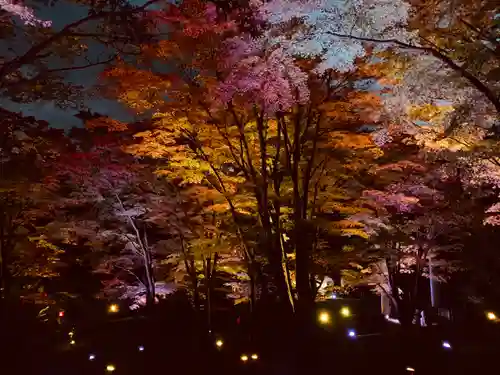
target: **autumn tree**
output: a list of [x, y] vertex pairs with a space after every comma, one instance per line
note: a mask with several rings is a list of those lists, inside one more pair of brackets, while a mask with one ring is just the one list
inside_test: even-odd
[[[99, 69], [120, 57], [130, 57], [137, 53], [136, 45], [161, 37], [161, 32], [155, 28], [148, 15], [149, 7], [160, 1], [152, 0], [142, 5], [135, 6], [126, 1], [97, 2], [93, 1], [77, 1], [78, 6], [88, 8], [88, 15], [65, 25], [60, 29], [53, 28], [51, 20], [41, 20], [36, 16], [37, 10], [21, 2], [2, 1], [0, 5], [2, 12], [1, 25], [6, 46], [0, 62], [0, 86], [3, 95], [16, 102], [24, 103], [39, 100], [52, 100], [57, 106], [79, 108], [89, 93], [80, 86], [71, 83], [71, 74], [86, 69]], [[100, 54], [90, 53], [97, 44], [104, 48]], [[17, 24], [19, 17], [25, 24]], [[57, 5], [55, 1], [48, 5]]]
[[0, 193], [0, 253], [2, 301], [5, 301], [16, 294], [20, 295], [36, 291], [40, 286], [40, 280], [57, 275], [58, 257], [62, 251], [49, 243], [44, 236], [39, 233], [38, 228], [50, 220], [50, 195], [45, 189], [47, 172], [52, 166], [60, 153], [66, 149], [67, 140], [62, 132], [49, 128], [47, 123], [35, 121], [7, 111], [2, 111], [2, 131], [0, 137], [1, 146]]
[[[159, 172], [186, 185], [201, 184], [217, 199], [213, 209], [227, 211], [238, 228], [243, 251], [251, 273], [258, 273], [257, 259], [262, 253], [282, 301], [295, 305], [291, 274], [295, 272], [298, 298], [307, 305], [313, 300], [311, 258], [318, 231], [359, 234], [356, 225], [337, 213], [351, 203], [346, 197], [348, 187], [356, 190], [353, 177], [380, 153], [368, 134], [362, 132], [362, 125], [380, 122], [380, 94], [384, 89], [375, 84], [382, 74], [383, 65], [352, 57], [350, 71], [319, 69], [319, 60], [296, 59], [288, 50], [271, 43], [271, 39], [254, 37], [250, 34], [235, 34], [238, 12], [233, 13], [234, 18], [223, 18], [217, 7], [209, 3], [185, 2], [179, 6], [173, 6], [158, 16], [163, 20], [185, 26], [172, 34], [171, 39], [145, 51], [145, 59], [161, 59], [181, 69], [176, 76], [162, 74], [153, 70], [140, 70], [131, 65], [121, 64], [106, 72], [106, 77], [113, 82], [111, 94], [137, 111], [156, 110], [153, 129], [136, 135], [143, 142], [128, 149], [132, 154], [168, 159], [168, 164]], [[244, 230], [243, 219], [259, 226], [258, 246], [255, 253]]]

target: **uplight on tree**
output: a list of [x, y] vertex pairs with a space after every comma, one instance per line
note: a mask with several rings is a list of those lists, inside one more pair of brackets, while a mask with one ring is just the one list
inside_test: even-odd
[[349, 317], [351, 316], [351, 312], [349, 308], [348, 307], [344, 307], [340, 310], [340, 314], [344, 317]]
[[106, 367], [106, 371], [109, 372], [114, 372], [116, 369], [114, 365], [110, 364], [109, 363]]
[[492, 321], [496, 321], [497, 319], [497, 317], [495, 313], [490, 311], [491, 312], [487, 312], [486, 316], [488, 320]]
[[322, 311], [318, 316], [318, 321], [322, 324], [329, 324], [331, 321], [330, 313]]

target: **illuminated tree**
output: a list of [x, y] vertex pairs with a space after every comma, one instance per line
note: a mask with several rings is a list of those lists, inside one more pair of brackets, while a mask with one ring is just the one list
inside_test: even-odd
[[[268, 45], [261, 39], [244, 34], [232, 36], [231, 18], [207, 17], [203, 6], [196, 2], [185, 2], [172, 10], [176, 17], [161, 14], [165, 21], [202, 24], [209, 22], [215, 25], [194, 34], [176, 31], [169, 41], [145, 50], [147, 59], [160, 59], [184, 69], [171, 75], [138, 69], [130, 65], [120, 64], [106, 72], [106, 77], [113, 82], [110, 94], [137, 111], [157, 110], [152, 129], [135, 135], [141, 142], [127, 149], [136, 156], [161, 158], [167, 164], [158, 172], [186, 186], [201, 185], [214, 203], [212, 209], [217, 212], [227, 212], [237, 226], [244, 256], [252, 274], [257, 263], [256, 258], [264, 255], [281, 300], [294, 304], [291, 271], [295, 271], [298, 297], [306, 304], [312, 301], [311, 282], [311, 259], [317, 231], [351, 234], [362, 234], [355, 224], [334, 213], [352, 204], [346, 192], [347, 186], [354, 184], [353, 176], [381, 154], [368, 135], [361, 130], [362, 125], [380, 122], [380, 93], [384, 90], [376, 85], [384, 65], [358, 59], [352, 72], [345, 74], [331, 70], [316, 74], [317, 60], [295, 60], [280, 47]], [[249, 245], [243, 222], [254, 222], [259, 230], [259, 250], [255, 253]], [[188, 74], [188, 68], [195, 70], [196, 74]], [[365, 89], [366, 85], [375, 87], [372, 91]]]
[[38, 227], [50, 220], [51, 199], [45, 188], [47, 173], [60, 153], [65, 150], [67, 140], [62, 132], [49, 128], [48, 124], [5, 111], [1, 111], [3, 125], [0, 134], [0, 238], [0, 252], [2, 299], [33, 292], [41, 285], [39, 280], [57, 275], [58, 260], [61, 250], [49, 243], [44, 236], [38, 233]]

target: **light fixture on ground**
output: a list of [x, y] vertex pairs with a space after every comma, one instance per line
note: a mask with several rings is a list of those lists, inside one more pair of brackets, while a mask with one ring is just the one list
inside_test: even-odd
[[318, 321], [322, 324], [329, 324], [331, 320], [330, 314], [328, 312], [324, 311], [322, 312], [320, 312], [318, 316]]
[[138, 350], [139, 352], [143, 352], [144, 350], [144, 346], [140, 345], [139, 347], [138, 345]]
[[411, 367], [407, 367], [406, 370], [407, 371], [413, 373], [415, 372], [415, 369]]
[[252, 354], [251, 356], [252, 360], [257, 360], [259, 358], [257, 354]]
[[442, 347], [446, 349], [450, 349], [452, 348], [450, 343], [447, 341], [443, 341], [442, 343]]
[[488, 320], [492, 321], [496, 321], [497, 319], [497, 317], [495, 313], [490, 311], [491, 312], [487, 312], [486, 316]]
[[91, 361], [95, 360], [95, 355], [93, 354], [89, 354], [88, 359]]
[[249, 358], [248, 357], [246, 354], [242, 354], [240, 357], [240, 360], [243, 362], [247, 362]]
[[357, 337], [356, 336], [356, 333], [354, 329], [350, 329], [349, 331], [348, 329], [348, 337], [353, 338]]
[[216, 339], [215, 345], [219, 348], [221, 348], [222, 347], [224, 343], [222, 339], [218, 339], [217, 341]]
[[109, 363], [106, 367], [106, 371], [109, 372], [114, 372], [116, 369], [114, 365], [110, 364]]
[[75, 345], [76, 344], [75, 340], [71, 340], [70, 343], [70, 345]]
[[347, 307], [342, 307], [340, 311], [340, 314], [344, 317], [349, 317], [351, 316], [351, 312], [349, 308]]

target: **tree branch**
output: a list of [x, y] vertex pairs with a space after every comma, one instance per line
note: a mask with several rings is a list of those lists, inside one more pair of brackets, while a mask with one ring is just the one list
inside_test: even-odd
[[108, 64], [109, 63], [117, 59], [118, 55], [116, 54], [106, 60], [92, 63], [91, 63], [84, 65], [70, 67], [53, 69], [45, 70], [44, 73], [49, 73], [60, 72], [78, 70], [84, 69], [95, 66]]
[[440, 60], [453, 70], [458, 73], [470, 83], [479, 91], [485, 95], [488, 100], [492, 103], [498, 113], [500, 114], [500, 98], [478, 78], [464, 68], [457, 64], [449, 57], [444, 54], [442, 50], [428, 47], [417, 46], [394, 39], [386, 39], [388, 40], [374, 38], [360, 37], [332, 32], [329, 32], [330, 35], [336, 36], [342, 38], [347, 38], [366, 42], [382, 44], [391, 44], [401, 48], [419, 51], [429, 54]]
[[114, 14], [115, 15], [131, 14], [145, 10], [149, 6], [159, 1], [160, 0], [150, 0], [141, 6], [132, 9], [115, 12], [114, 11], [108, 12], [99, 12], [88, 16], [67, 25], [63, 29], [37, 44], [31, 47], [26, 53], [7, 62], [1, 65], [0, 72], [0, 77], [4, 77], [10, 74], [26, 64], [40, 57], [39, 54], [42, 52], [52, 44], [56, 42], [60, 39], [70, 34], [71, 30], [88, 22], [101, 19]]

